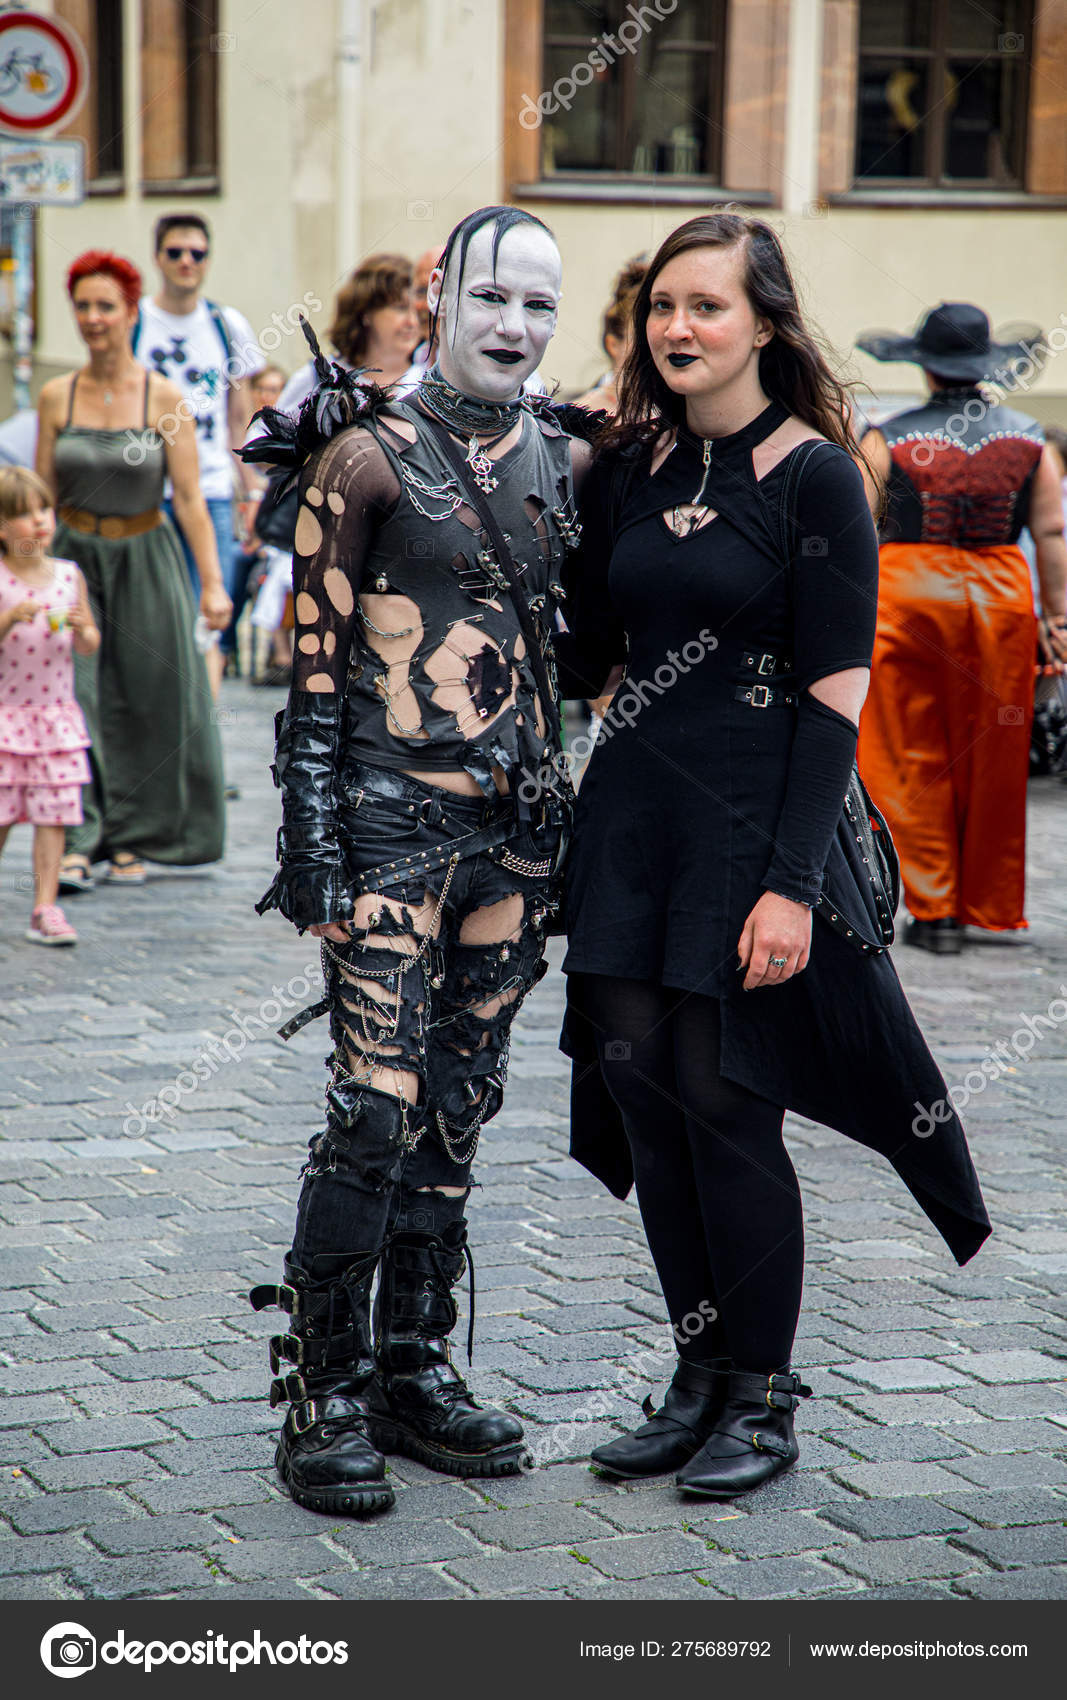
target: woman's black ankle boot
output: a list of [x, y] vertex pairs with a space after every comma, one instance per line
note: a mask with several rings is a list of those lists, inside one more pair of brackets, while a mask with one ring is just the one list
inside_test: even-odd
[[592, 1451], [591, 1461], [605, 1472], [622, 1479], [636, 1479], [672, 1473], [697, 1452], [724, 1408], [729, 1377], [729, 1360], [723, 1358], [703, 1366], [680, 1360], [661, 1407], [656, 1411], [649, 1396], [642, 1403], [649, 1420], [631, 1434], [624, 1435]]
[[811, 1396], [811, 1390], [789, 1368], [766, 1375], [735, 1370], [730, 1374], [726, 1403], [704, 1445], [676, 1476], [676, 1485], [685, 1493], [712, 1499], [730, 1499], [756, 1488], [793, 1466], [800, 1454], [793, 1428], [793, 1414], [801, 1398]]

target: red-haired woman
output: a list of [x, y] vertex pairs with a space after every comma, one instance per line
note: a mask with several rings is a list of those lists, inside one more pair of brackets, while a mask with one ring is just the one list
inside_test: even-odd
[[56, 492], [59, 523], [52, 551], [77, 562], [85, 576], [102, 641], [98, 657], [77, 665], [76, 691], [92, 736], [93, 783], [84, 790], [84, 824], [70, 834], [61, 883], [67, 890], [92, 886], [91, 862], [108, 857], [110, 883], [142, 884], [144, 859], [177, 866], [213, 862], [223, 854], [224, 816], [221, 756], [204, 663], [193, 639], [196, 613], [178, 538], [161, 507], [166, 476], [173, 484], [175, 510], [196, 557], [203, 589], [200, 610], [211, 629], [224, 630], [230, 614], [211, 523], [199, 486], [194, 424], [175, 385], [136, 362], [129, 346], [141, 291], [141, 275], [128, 260], [104, 251], [87, 251], [73, 263], [67, 281], [79, 333], [88, 348], [88, 363], [45, 384], [39, 399], [38, 472]]
[[568, 1051], [575, 1059], [572, 1150], [621, 1195], [635, 1187], [681, 1359], [662, 1409], [642, 1428], [595, 1451], [601, 1469], [632, 1478], [672, 1472], [685, 1493], [727, 1499], [767, 1481], [798, 1458], [791, 1413], [808, 1390], [789, 1362], [801, 1299], [805, 1239], [799, 1185], [781, 1135], [785, 1106], [839, 1130], [886, 1155], [962, 1263], [980, 1247], [990, 1228], [961, 1126], [884, 949], [868, 863], [842, 824], [875, 630], [877, 547], [841, 389], [803, 322], [780, 241], [762, 221], [719, 213], [694, 219], [666, 238], [634, 302], [634, 343], [621, 377], [619, 416], [582, 489], [583, 540], [565, 576], [570, 639], [559, 642], [570, 694], [595, 695], [613, 664], [626, 660], [626, 678], [580, 789], [567, 894]]

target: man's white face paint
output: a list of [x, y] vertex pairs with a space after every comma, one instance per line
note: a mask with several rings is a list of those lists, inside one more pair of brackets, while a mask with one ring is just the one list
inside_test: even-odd
[[449, 261], [449, 274], [443, 293], [441, 269], [434, 269], [426, 296], [432, 312], [440, 299], [438, 364], [445, 379], [466, 394], [499, 403], [515, 400], [526, 378], [536, 369], [554, 332], [561, 290], [561, 261], [553, 238], [538, 226], [524, 223], [509, 228], [501, 240], [494, 273], [492, 254], [494, 227], [490, 222], [475, 232], [468, 248], [463, 278], [460, 283], [458, 244]]

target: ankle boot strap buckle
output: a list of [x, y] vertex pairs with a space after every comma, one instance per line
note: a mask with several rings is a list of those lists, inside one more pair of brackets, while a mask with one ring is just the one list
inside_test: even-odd
[[794, 1411], [800, 1399], [811, 1396], [812, 1389], [803, 1383], [796, 1371], [769, 1375], [764, 1400], [770, 1409]]
[[752, 1445], [757, 1450], [771, 1453], [784, 1458], [792, 1458], [794, 1454], [789, 1445], [772, 1434], [765, 1434], [758, 1432], [751, 1436]]

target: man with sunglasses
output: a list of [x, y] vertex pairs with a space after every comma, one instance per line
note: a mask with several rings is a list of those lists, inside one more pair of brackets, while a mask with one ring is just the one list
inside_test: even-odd
[[[227, 590], [231, 592], [235, 558], [234, 509], [235, 482], [244, 496], [259, 482], [232, 452], [243, 443], [252, 410], [251, 383], [265, 361], [248, 320], [236, 309], [207, 300], [202, 293], [210, 257], [210, 232], [206, 221], [198, 214], [183, 212], [161, 216], [154, 229], [154, 250], [161, 281], [157, 294], [143, 297], [132, 339], [133, 354], [144, 364], [175, 382], [195, 413], [201, 488], [212, 519]], [[224, 663], [220, 647], [215, 645], [207, 656], [209, 675], [216, 695]], [[199, 597], [198, 574], [187, 545], [185, 555], [195, 595]]]

